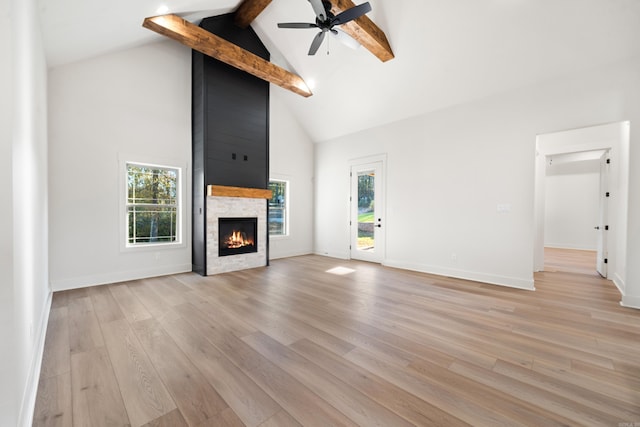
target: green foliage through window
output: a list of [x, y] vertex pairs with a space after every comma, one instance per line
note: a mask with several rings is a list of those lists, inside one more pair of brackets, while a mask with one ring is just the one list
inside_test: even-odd
[[272, 197], [269, 201], [269, 215], [268, 222], [269, 234], [272, 236], [278, 236], [287, 235], [287, 218], [288, 200], [287, 189], [288, 181], [269, 181], [269, 188], [272, 192]]
[[177, 241], [178, 188], [178, 169], [132, 164], [127, 164], [127, 203], [128, 245], [175, 242]]

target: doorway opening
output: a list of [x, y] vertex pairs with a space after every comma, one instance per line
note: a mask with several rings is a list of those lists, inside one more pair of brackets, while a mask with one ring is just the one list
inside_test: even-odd
[[[534, 272], [552, 269], [582, 269], [581, 264], [588, 263], [588, 269], [592, 272], [590, 258], [593, 254], [574, 252], [587, 249], [596, 252], [596, 269], [603, 277], [612, 279], [621, 292], [624, 288], [624, 278], [626, 255], [629, 143], [630, 122], [618, 122], [583, 128], [538, 135], [536, 139], [535, 200]], [[590, 239], [586, 247], [582, 244], [569, 244], [561, 239], [546, 246], [556, 246], [567, 251], [561, 253], [545, 250], [545, 243], [549, 242], [548, 217], [551, 213], [548, 192], [555, 191], [548, 183], [548, 169], [555, 159], [556, 166], [564, 165], [565, 169], [576, 171], [589, 167], [590, 178], [589, 191], [597, 191], [596, 195], [590, 194], [590, 218], [583, 216], [579, 218], [577, 213], [570, 213], [568, 224], [558, 230], [566, 234], [569, 226], [579, 226], [584, 236]], [[575, 191], [565, 198], [578, 200], [586, 196], [579, 191]], [[545, 251], [550, 258], [545, 261]], [[563, 267], [558, 265], [564, 261]]]
[[544, 271], [584, 272], [591, 275], [597, 271], [605, 278], [607, 274], [606, 254], [606, 240], [608, 200], [605, 196], [608, 186], [608, 170], [609, 150], [593, 150], [573, 153], [564, 153], [546, 156], [545, 179], [544, 246]]

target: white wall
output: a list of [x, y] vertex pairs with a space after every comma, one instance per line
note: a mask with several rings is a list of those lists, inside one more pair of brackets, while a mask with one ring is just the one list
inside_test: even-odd
[[[191, 51], [171, 40], [122, 51], [51, 69], [49, 73], [50, 148], [49, 152], [50, 214], [50, 256], [51, 282], [55, 290], [93, 285], [191, 270], [191, 168]], [[122, 162], [128, 160], [186, 167], [182, 173], [187, 183], [183, 196], [184, 244], [176, 248], [160, 248], [123, 251], [124, 239], [121, 229], [124, 219]]]
[[566, 163], [548, 168], [545, 180], [546, 193], [545, 208], [544, 245], [548, 247], [588, 250], [597, 250], [597, 234], [594, 228], [598, 223], [599, 213], [599, 188], [600, 182], [599, 161], [592, 161]]
[[[640, 62], [636, 60], [554, 80], [340, 138], [316, 146], [316, 200], [315, 249], [316, 253], [348, 257], [348, 159], [388, 152], [386, 237], [386, 264], [401, 267], [531, 289], [533, 282], [534, 210], [534, 171], [536, 134], [616, 121], [640, 119]], [[630, 205], [629, 238], [639, 240], [640, 219], [631, 220], [634, 212], [640, 218], [640, 194], [633, 201]], [[631, 178], [630, 193], [640, 193], [640, 174]], [[636, 282], [628, 285], [640, 296], [640, 262]], [[410, 239], [405, 238], [410, 224], [417, 224], [417, 235]], [[510, 213], [497, 213], [497, 204], [510, 204]], [[640, 242], [630, 244], [634, 254], [640, 259]], [[640, 164], [640, 149], [636, 149], [630, 161]], [[451, 253], [457, 253], [457, 263], [452, 258]]]
[[17, 419], [16, 402], [16, 381], [13, 376], [15, 364], [14, 353], [3, 350], [10, 347], [14, 344], [13, 323], [13, 239], [12, 232], [13, 228], [12, 153], [12, 117], [13, 101], [12, 90], [13, 86], [12, 35], [12, 26], [10, 12], [10, 2], [2, 1], [0, 5], [0, 57], [9, 59], [0, 61], [0, 93], [4, 95], [0, 97], [0, 182], [4, 183], [0, 188], [0, 198], [3, 202], [4, 209], [0, 209], [0, 342], [6, 343], [0, 353], [0, 425], [15, 425]]
[[270, 259], [308, 254], [313, 252], [313, 143], [281, 100], [281, 89], [272, 86], [270, 100], [270, 179], [289, 180], [289, 235], [282, 237], [278, 236], [270, 238]]
[[3, 96], [0, 102], [0, 177], [3, 183], [2, 195], [3, 211], [0, 215], [0, 270], [2, 274], [0, 289], [0, 339], [3, 349], [0, 360], [0, 425], [30, 425], [36, 394], [50, 298], [48, 278], [47, 227], [47, 178], [46, 65], [42, 46], [35, 0], [17, 0], [0, 5], [0, 49], [3, 59], [0, 69], [0, 84]]
[[[114, 53], [51, 69], [49, 75], [50, 141], [49, 167], [50, 189], [50, 222], [51, 282], [55, 290], [79, 287], [191, 270], [191, 169], [184, 171], [188, 184], [184, 199], [186, 226], [184, 247], [172, 250], [160, 249], [149, 251], [123, 251], [119, 227], [123, 217], [119, 189], [120, 161], [129, 160], [190, 165], [191, 157], [191, 57], [190, 50], [172, 41], [165, 41]], [[270, 119], [270, 169], [272, 177], [290, 180], [290, 233], [288, 237], [270, 239], [270, 258], [299, 255], [312, 252], [313, 183], [313, 144], [291, 115], [280, 99], [279, 88], [272, 87]]]

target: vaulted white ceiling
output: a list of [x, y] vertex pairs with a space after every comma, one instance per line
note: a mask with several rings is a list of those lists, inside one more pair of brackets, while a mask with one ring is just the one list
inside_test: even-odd
[[[365, 49], [352, 50], [333, 39], [323, 45], [315, 57], [307, 56], [308, 47], [317, 31], [277, 29], [277, 22], [313, 22], [313, 11], [307, 0], [274, 0], [251, 25], [272, 53], [272, 61], [302, 76], [306, 81], [315, 83], [313, 97], [303, 98], [274, 86], [314, 141], [322, 141], [375, 126], [462, 103], [514, 88], [640, 56], [640, 0], [369, 0], [373, 9], [368, 15], [387, 35], [396, 58], [383, 64]], [[141, 27], [144, 17], [157, 15], [159, 6], [166, 5], [169, 13], [178, 13], [193, 21], [235, 10], [241, 0], [112, 0], [105, 2], [94, 0], [40, 0], [40, 8], [45, 48], [49, 65], [53, 67], [109, 52], [159, 40], [163, 37]]]

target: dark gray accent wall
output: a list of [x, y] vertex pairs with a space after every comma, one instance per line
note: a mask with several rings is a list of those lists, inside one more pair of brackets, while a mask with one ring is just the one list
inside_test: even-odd
[[[193, 235], [192, 262], [193, 272], [206, 275], [206, 186], [211, 184], [266, 189], [268, 185], [269, 145], [269, 83], [194, 50], [192, 56], [192, 101], [193, 197]], [[233, 23], [233, 13], [203, 19], [199, 26], [267, 60], [271, 59], [269, 53], [251, 27], [242, 30]]]

